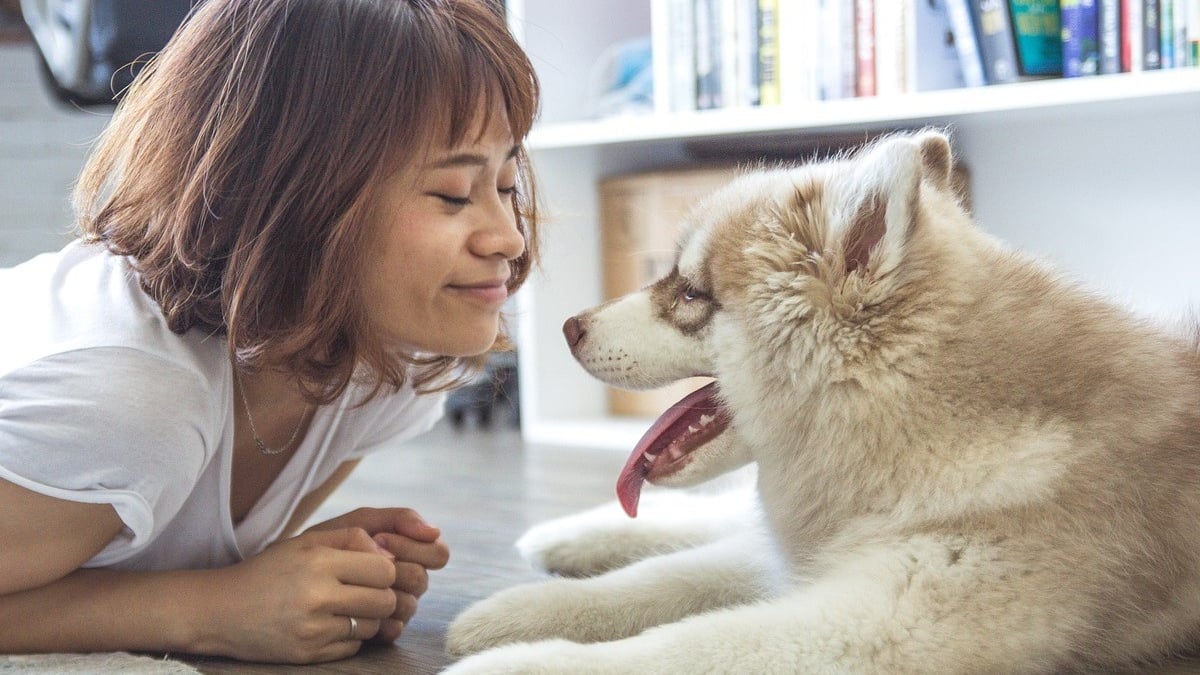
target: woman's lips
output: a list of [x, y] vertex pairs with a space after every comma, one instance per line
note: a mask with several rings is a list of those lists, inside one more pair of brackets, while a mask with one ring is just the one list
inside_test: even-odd
[[457, 294], [487, 305], [501, 305], [507, 300], [508, 296], [507, 280], [495, 280], [490, 281], [462, 284], [451, 284], [447, 287]]

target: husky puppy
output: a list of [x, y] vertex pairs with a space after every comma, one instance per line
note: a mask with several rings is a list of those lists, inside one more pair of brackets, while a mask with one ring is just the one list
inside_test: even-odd
[[661, 522], [621, 526], [598, 512], [537, 528], [522, 542], [526, 552], [553, 570], [597, 577], [549, 580], [504, 591], [466, 610], [450, 627], [448, 649], [458, 655], [484, 651], [460, 662], [450, 672], [721, 673], [978, 673], [1097, 672], [1129, 667], [1193, 646], [1200, 637], [1200, 361], [1193, 337], [1158, 329], [981, 232], [960, 205], [950, 184], [952, 152], [944, 134], [928, 131], [884, 137], [851, 157], [743, 176], [702, 203], [688, 219], [673, 272], [645, 289], [570, 318], [563, 328], [575, 358], [595, 377], [621, 387], [655, 387], [687, 376], [708, 375], [716, 382], [681, 401], [652, 426], [619, 478], [618, 495], [627, 513], [636, 514], [642, 482], [686, 487], [754, 462], [760, 521], [724, 517], [710, 503], [675, 530]]

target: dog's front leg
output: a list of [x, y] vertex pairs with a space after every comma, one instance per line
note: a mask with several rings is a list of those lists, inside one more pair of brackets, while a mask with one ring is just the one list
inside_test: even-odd
[[775, 593], [781, 586], [781, 574], [773, 552], [760, 530], [752, 530], [693, 549], [648, 559], [600, 576], [583, 579], [555, 579], [513, 587], [469, 607], [450, 625], [446, 648], [453, 655], [469, 654], [507, 643], [562, 638], [576, 642], [604, 642], [635, 635], [649, 627], [669, 623], [700, 612], [755, 601]]

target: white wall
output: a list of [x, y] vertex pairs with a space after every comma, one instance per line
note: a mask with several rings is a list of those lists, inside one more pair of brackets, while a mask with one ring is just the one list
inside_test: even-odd
[[31, 43], [0, 43], [0, 267], [9, 266], [40, 252], [57, 249], [71, 238], [72, 227], [69, 194], [91, 143], [109, 120], [106, 112], [71, 110], [56, 104], [42, 87]]

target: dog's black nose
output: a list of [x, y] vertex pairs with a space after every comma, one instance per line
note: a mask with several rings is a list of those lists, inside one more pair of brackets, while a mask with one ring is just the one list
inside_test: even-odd
[[577, 317], [574, 316], [567, 319], [563, 326], [563, 332], [569, 347], [574, 348], [586, 334], [582, 324]]

